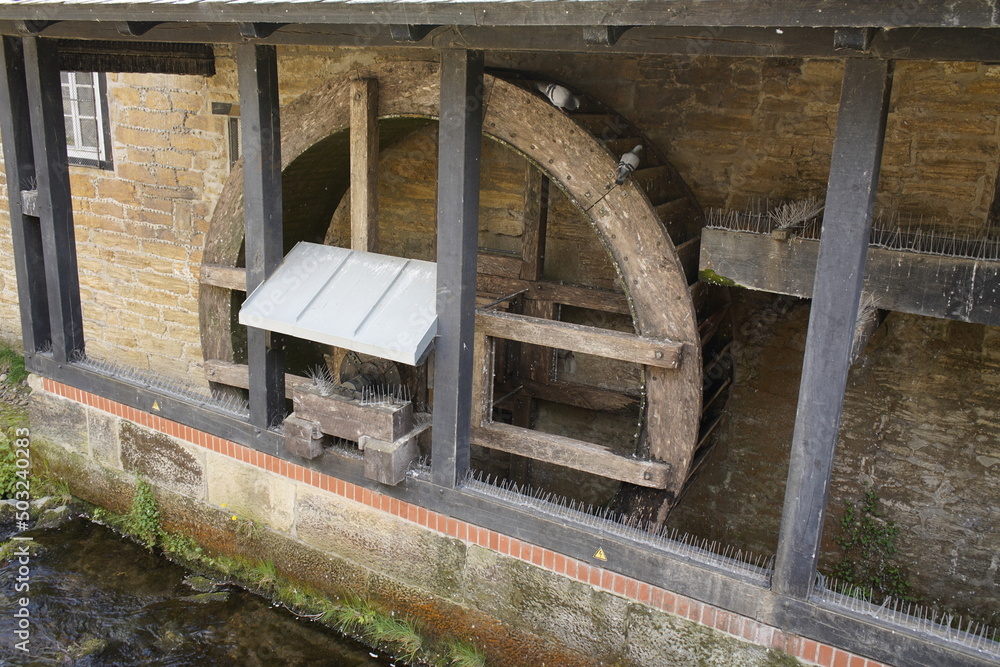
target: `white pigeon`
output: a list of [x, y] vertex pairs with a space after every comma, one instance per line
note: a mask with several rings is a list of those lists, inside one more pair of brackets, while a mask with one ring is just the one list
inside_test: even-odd
[[623, 185], [625, 181], [631, 173], [635, 171], [639, 164], [639, 154], [643, 149], [642, 145], [636, 145], [631, 151], [622, 155], [615, 172], [616, 177], [615, 181], [618, 186]]
[[557, 84], [551, 83], [539, 82], [535, 84], [536, 89], [543, 93], [553, 105], [565, 113], [569, 111], [573, 111], [579, 108], [580, 104], [580, 99], [565, 87]]

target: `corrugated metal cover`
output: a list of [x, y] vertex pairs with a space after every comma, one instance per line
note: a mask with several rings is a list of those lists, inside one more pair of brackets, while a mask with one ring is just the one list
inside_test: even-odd
[[249, 295], [239, 312], [239, 323], [294, 336], [414, 365], [421, 360], [436, 334], [436, 263], [427, 262], [304, 242], [300, 242], [290, 251], [274, 274]]

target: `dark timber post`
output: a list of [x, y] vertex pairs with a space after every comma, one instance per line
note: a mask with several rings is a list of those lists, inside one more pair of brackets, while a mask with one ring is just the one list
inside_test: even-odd
[[800, 598], [808, 597], [815, 574], [817, 555], [822, 529], [858, 310], [879, 173], [892, 75], [890, 60], [847, 59], [832, 159], [801, 381], [773, 585], [775, 592]]
[[[273, 273], [283, 258], [283, 236], [279, 111], [276, 47], [270, 45], [240, 44], [237, 48], [239, 97], [241, 108], [247, 290], [248, 295]], [[285, 399], [283, 342], [278, 335], [253, 327], [248, 327], [248, 345], [250, 412], [251, 423], [260, 428], [268, 428], [280, 422], [284, 416]]]
[[433, 481], [442, 486], [453, 488], [469, 467], [473, 360], [474, 312], [475, 308], [481, 137], [482, 129], [483, 53], [463, 50], [444, 50], [441, 61], [437, 233], [437, 290], [438, 336], [436, 341], [432, 443]]
[[[37, 190], [37, 204], [42, 244], [53, 357], [60, 362], [71, 360], [85, 350], [67, 152], [60, 77], [56, 48], [53, 43], [36, 37], [23, 37], [26, 85]], [[10, 196], [15, 197], [19, 187], [28, 184], [8, 183]]]
[[22, 41], [15, 37], [4, 37], [0, 53], [4, 75], [0, 87], [0, 135], [7, 178], [13, 250], [22, 328], [22, 342], [27, 356], [51, 344], [50, 324], [47, 299], [41, 226], [37, 216], [24, 214], [21, 196], [21, 190], [34, 190], [35, 172]]

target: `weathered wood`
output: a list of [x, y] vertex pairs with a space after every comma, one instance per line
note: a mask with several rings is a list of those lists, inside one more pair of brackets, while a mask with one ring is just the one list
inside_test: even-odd
[[615, 45], [624, 34], [632, 26], [619, 26], [597, 25], [595, 26], [584, 26], [583, 31], [583, 40], [586, 44], [591, 45], [611, 46]]
[[304, 385], [293, 388], [293, 411], [302, 419], [318, 422], [323, 432], [336, 437], [354, 441], [365, 435], [387, 441], [396, 441], [413, 430], [413, 413], [411, 403], [407, 401], [398, 405], [382, 404], [364, 404], [359, 400], [335, 394], [324, 396], [316, 386]]
[[452, 489], [466, 474], [469, 464], [474, 339], [481, 143], [483, 127], [483, 53], [463, 50], [444, 50], [441, 56], [437, 220], [438, 335], [435, 354], [435, 386], [432, 439], [432, 477], [438, 485]]
[[593, 327], [514, 314], [479, 310], [476, 314], [477, 331], [493, 337], [583, 353], [658, 367], [674, 369], [680, 367], [683, 348], [683, 344], [665, 339], [657, 339]]
[[378, 97], [378, 80], [370, 78], [363, 78], [352, 81], [350, 110], [351, 226], [351, 248], [376, 253], [378, 245], [378, 174], [379, 152]]
[[532, 163], [526, 162], [525, 167], [524, 212], [522, 219], [523, 223], [520, 279], [534, 281], [539, 280], [543, 275], [546, 243], [546, 234], [548, 213], [549, 181]]
[[115, 23], [116, 30], [123, 36], [139, 36], [143, 35], [155, 27], [161, 24], [161, 22], [155, 21], [119, 21]]
[[700, 233], [701, 227], [698, 212], [688, 197], [680, 197], [654, 207], [656, 214], [663, 223], [675, 245], [681, 244]]
[[[525, 300], [547, 301], [605, 312], [631, 315], [626, 297], [622, 292], [544, 281], [529, 281], [481, 273], [477, 276], [477, 289], [482, 292], [501, 295], [511, 294], [523, 290], [528, 290], [524, 295]], [[480, 255], [480, 265], [484, 256]]]
[[670, 480], [670, 464], [643, 460], [618, 454], [606, 447], [583, 441], [500, 423], [474, 427], [472, 433], [473, 442], [477, 445], [598, 475], [646, 487], [664, 488]]
[[[83, 354], [85, 347], [71, 195], [60, 77], [57, 55], [52, 44], [35, 37], [24, 37], [22, 41], [25, 66], [25, 76], [37, 189], [37, 201], [41, 235], [53, 357], [61, 363]], [[12, 189], [17, 192], [21, 185], [16, 183]]]
[[481, 274], [517, 279], [520, 275], [522, 262], [521, 258], [514, 256], [510, 256], [488, 253], [479, 253], [477, 263], [477, 272]]
[[119, 36], [112, 41], [70, 40], [54, 40], [58, 53], [60, 69], [64, 71], [158, 73], [169, 74], [211, 76], [215, 74], [215, 57], [211, 45], [202, 43], [186, 43], [182, 44], [123, 40]]
[[[1000, 325], [1000, 296], [993, 289], [1000, 279], [1000, 261], [925, 254], [902, 250], [869, 247], [864, 272], [864, 291], [874, 295], [881, 309], [972, 322], [994, 326]], [[758, 290], [811, 299], [821, 242], [793, 237], [784, 243], [767, 236], [706, 228], [702, 238], [701, 269], [708, 269], [743, 286]]]
[[645, 194], [654, 207], [667, 202], [675, 200], [681, 195], [674, 180], [675, 173], [670, 166], [654, 166], [635, 170], [631, 177], [634, 181]]
[[390, 24], [389, 28], [392, 39], [396, 41], [416, 43], [420, 41], [440, 25], [423, 25], [401, 24]]
[[412, 461], [417, 458], [419, 454], [416, 436], [409, 436], [393, 442], [363, 436], [361, 445], [364, 452], [364, 467], [365, 477], [379, 483], [394, 486], [400, 484], [405, 478], [407, 469]]
[[302, 418], [293, 412], [284, 419], [283, 425], [284, 445], [286, 450], [292, 454], [307, 459], [313, 459], [323, 454], [324, 447], [329, 441], [329, 437], [324, 434], [318, 422]]
[[[247, 289], [251, 292], [277, 269], [283, 257], [283, 236], [281, 174], [281, 141], [276, 49], [272, 46], [242, 44], [237, 47], [238, 85], [241, 109], [244, 191], [243, 204], [245, 233]], [[283, 337], [252, 327], [247, 327], [251, 423], [260, 428], [269, 428], [281, 422], [285, 415], [284, 364]]]
[[245, 268], [203, 264], [200, 268], [199, 281], [201, 285], [208, 285], [232, 290], [245, 292], [247, 280]]
[[[207, 381], [244, 389], [249, 389], [249, 367], [245, 364], [237, 364], [229, 361], [208, 359], [204, 363], [204, 370]], [[285, 390], [286, 398], [292, 398], [292, 393], [294, 388], [313, 384], [310, 379], [297, 375], [285, 373]]]
[[[51, 340], [42, 235], [37, 209], [37, 190], [33, 207], [24, 196], [24, 190], [20, 190], [22, 196], [8, 196], [10, 215], [13, 258], [17, 287], [23, 346], [27, 355], [50, 346]], [[2, 145], [8, 193], [16, 192], [36, 179], [22, 43], [18, 37], [4, 37], [0, 54], [0, 67], [2, 74], [0, 81], [0, 141]]]
[[283, 26], [287, 25], [287, 23], [271, 22], [261, 22], [242, 22], [238, 24], [240, 36], [249, 40], [264, 39], [269, 37]]
[[493, 339], [479, 331], [475, 332], [472, 395], [472, 411], [470, 421], [473, 426], [488, 423], [492, 420], [492, 414], [494, 379], [495, 347]]
[[813, 584], [850, 359], [879, 174], [891, 86], [891, 62], [877, 60], [849, 59], [846, 63], [824, 214], [824, 227], [816, 273], [791, 452], [773, 584], [776, 592], [807, 600]]

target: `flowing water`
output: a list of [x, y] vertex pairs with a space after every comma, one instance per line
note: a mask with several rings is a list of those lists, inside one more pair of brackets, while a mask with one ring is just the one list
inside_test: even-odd
[[[92, 666], [128, 665], [267, 666], [327, 665], [342, 667], [393, 665], [386, 656], [374, 657], [368, 649], [319, 624], [296, 616], [232, 585], [212, 583], [116, 535], [107, 528], [78, 518], [58, 528], [33, 533], [41, 552], [29, 558], [28, 592], [15, 592], [20, 566], [17, 558], [0, 566], [0, 665], [59, 665]], [[30, 619], [28, 654], [16, 649], [19, 599], [28, 595]]]

